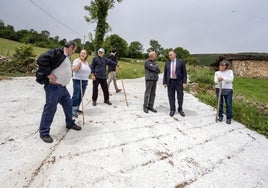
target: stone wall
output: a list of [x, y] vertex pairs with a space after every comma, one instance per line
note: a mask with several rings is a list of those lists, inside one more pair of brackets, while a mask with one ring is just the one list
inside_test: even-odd
[[252, 60], [232, 60], [231, 63], [231, 68], [234, 72], [235, 76], [247, 77], [252, 78], [263, 78], [268, 79], [268, 61]]

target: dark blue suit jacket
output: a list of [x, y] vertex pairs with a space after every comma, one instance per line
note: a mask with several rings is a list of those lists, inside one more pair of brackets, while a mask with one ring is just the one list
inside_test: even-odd
[[[187, 83], [187, 73], [186, 69], [185, 62], [181, 59], [176, 58], [176, 72], [177, 80], [178, 84], [182, 84]], [[163, 81], [163, 86], [164, 84], [169, 85], [170, 73], [171, 62], [170, 60], [166, 62], [164, 70]]]

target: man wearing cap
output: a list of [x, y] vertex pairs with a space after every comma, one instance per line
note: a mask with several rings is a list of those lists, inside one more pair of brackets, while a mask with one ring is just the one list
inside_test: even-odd
[[117, 62], [115, 62], [109, 59], [104, 57], [105, 51], [102, 47], [98, 51], [98, 55], [92, 59], [91, 68], [92, 72], [93, 88], [93, 92], [92, 96], [93, 106], [95, 106], [98, 104], [96, 103], [98, 96], [98, 88], [99, 84], [100, 84], [103, 91], [104, 99], [104, 103], [109, 104], [107, 105], [111, 105], [113, 104], [109, 101], [109, 97], [108, 86], [106, 76], [106, 67], [107, 65], [112, 66], [116, 66], [117, 64]]

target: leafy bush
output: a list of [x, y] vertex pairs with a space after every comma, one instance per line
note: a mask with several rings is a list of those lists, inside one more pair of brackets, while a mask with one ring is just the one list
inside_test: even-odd
[[33, 47], [29, 45], [23, 45], [25, 46], [17, 47], [15, 50], [15, 54], [14, 54], [12, 59], [8, 61], [3, 62], [0, 66], [0, 70], [1, 72], [12, 73], [18, 73], [16, 72], [23, 73], [31, 73], [35, 70], [37, 66], [35, 62], [35, 57]]
[[200, 84], [207, 84], [211, 86], [212, 88], [214, 84], [214, 75], [212, 71], [208, 68], [204, 67], [205, 68], [201, 68], [197, 67], [198, 68], [193, 68], [188, 71], [190, 75], [189, 80], [190, 78], [190, 82], [194, 82]]

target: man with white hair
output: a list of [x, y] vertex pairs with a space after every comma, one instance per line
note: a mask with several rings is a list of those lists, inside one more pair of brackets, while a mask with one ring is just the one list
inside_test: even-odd
[[160, 70], [157, 63], [155, 61], [157, 57], [157, 56], [156, 52], [153, 51], [149, 53], [149, 58], [146, 60], [145, 65], [145, 85], [146, 87], [144, 96], [144, 100], [143, 109], [145, 113], [148, 113], [148, 109], [149, 110], [155, 113], [157, 112], [157, 110], [153, 108], [154, 104], [156, 88], [156, 86], [158, 79], [158, 75], [160, 72]]

